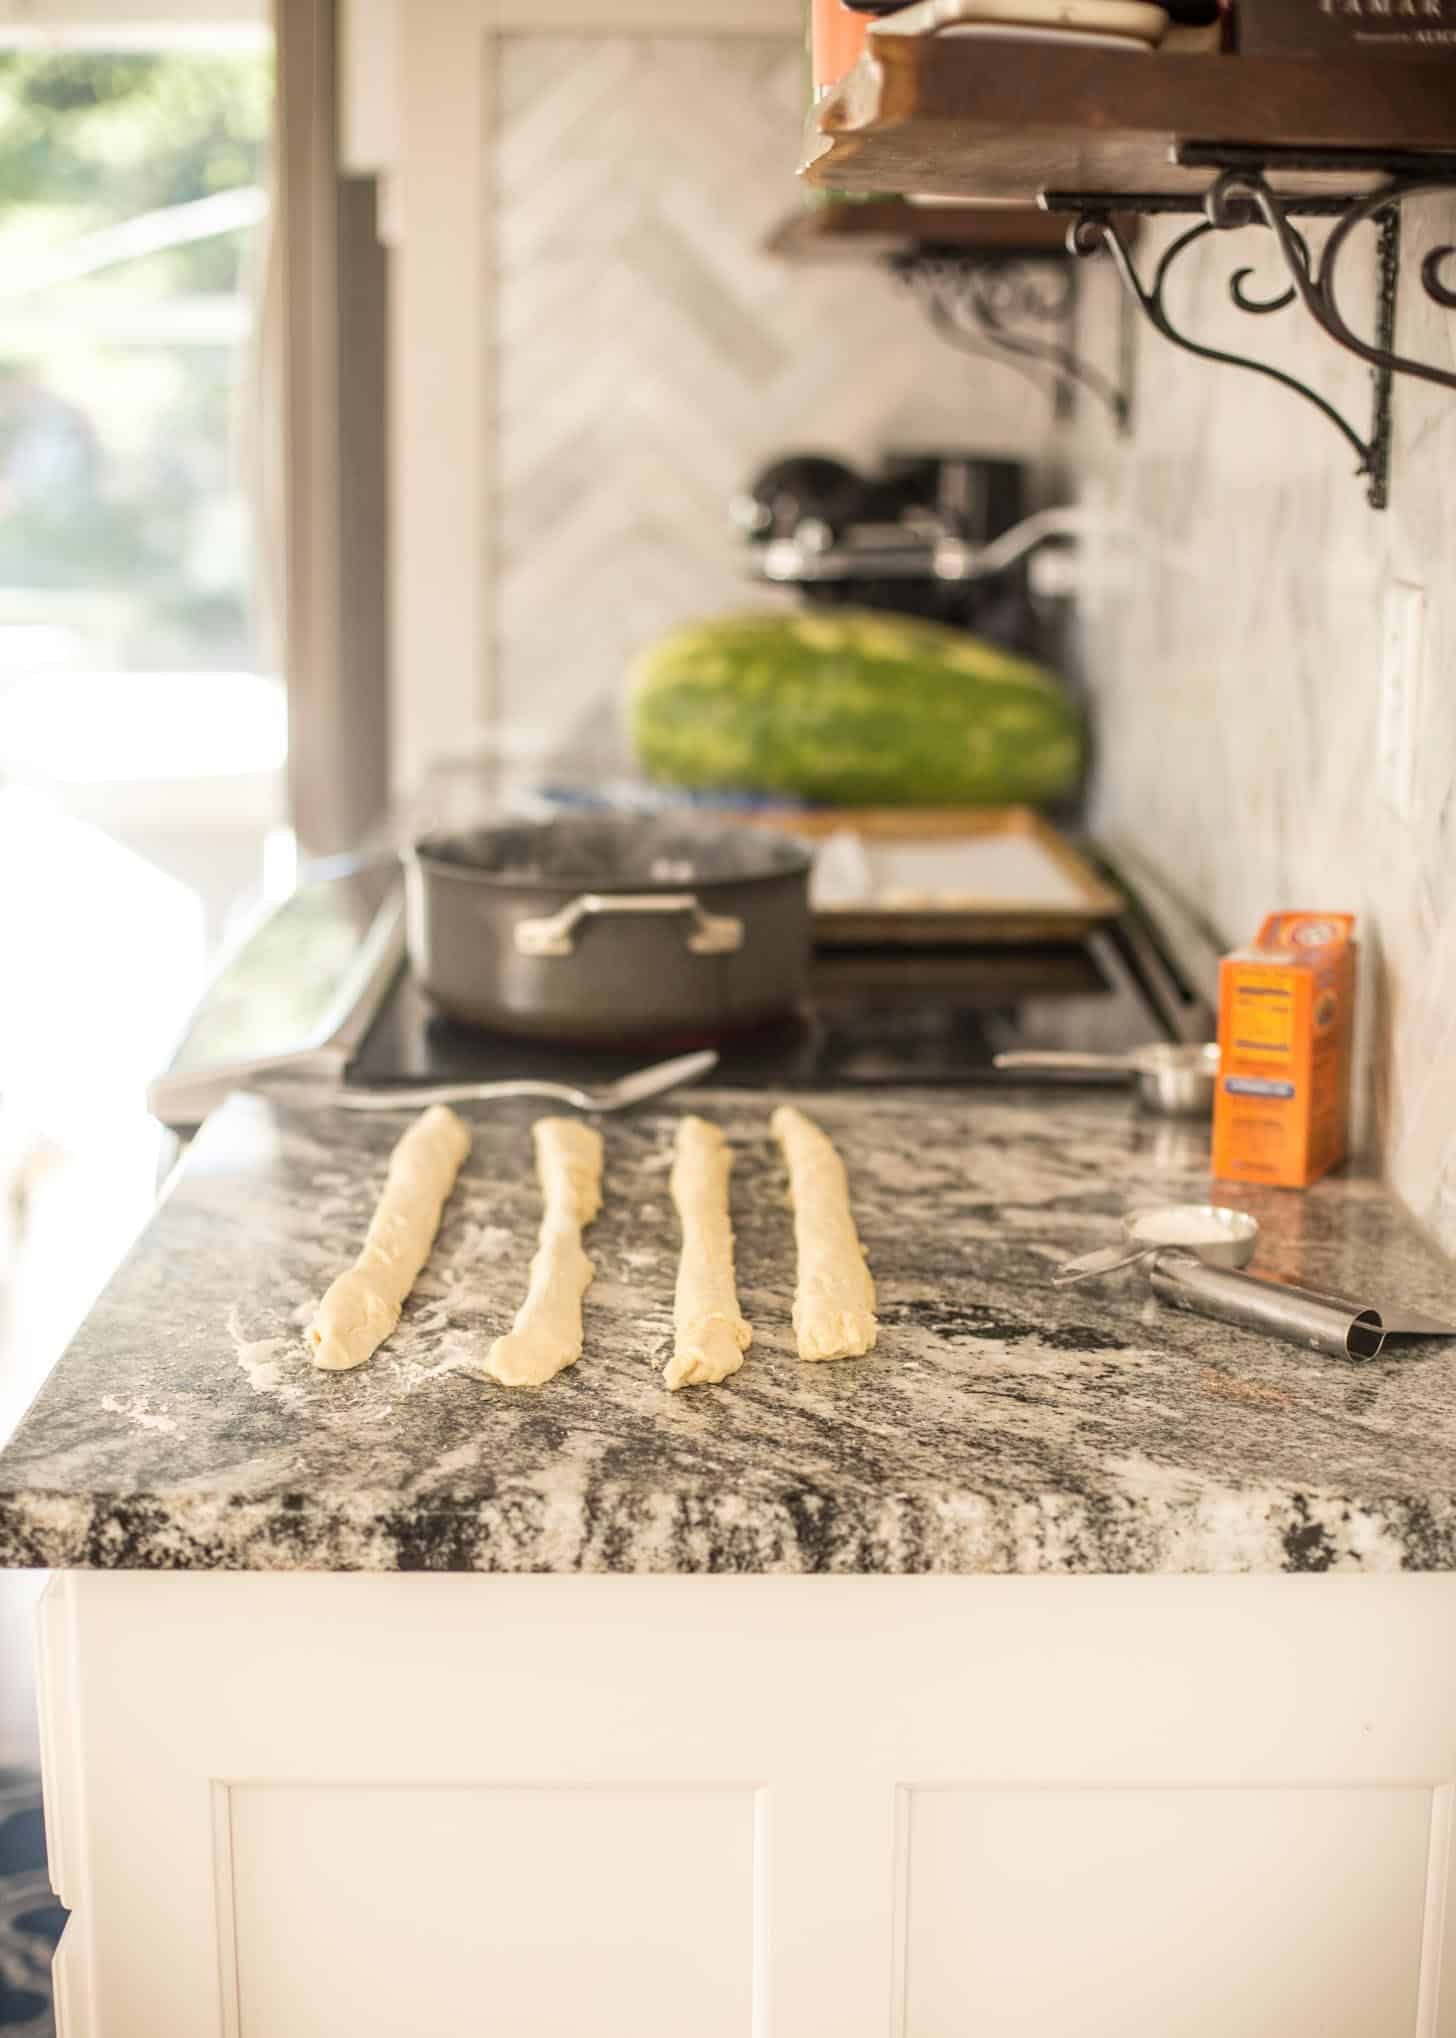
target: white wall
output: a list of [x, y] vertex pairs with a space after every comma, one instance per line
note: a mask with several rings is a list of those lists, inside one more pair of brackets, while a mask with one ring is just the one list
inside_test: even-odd
[[[1234, 941], [1248, 938], [1269, 909], [1354, 909], [1361, 916], [1367, 1130], [1404, 1197], [1450, 1248], [1456, 1248], [1456, 602], [1450, 572], [1456, 545], [1456, 398], [1417, 381], [1397, 380], [1391, 508], [1370, 511], [1350, 453], [1328, 423], [1280, 387], [1234, 368], [1195, 361], [1150, 331], [1140, 340], [1135, 437], [1120, 455], [1089, 439], [1089, 486], [1138, 532], [1124, 587], [1088, 616], [1087, 649], [1097, 703], [1101, 765], [1095, 817], [1170, 868]], [[1259, 320], [1232, 310], [1225, 285], [1235, 266], [1262, 258], [1257, 280], [1276, 282], [1265, 233], [1209, 243], [1176, 292], [1177, 317], [1196, 336], [1273, 359], [1329, 393], [1363, 432], [1369, 425], [1370, 377], [1293, 309]], [[1426, 621], [1408, 813], [1385, 804], [1377, 771], [1383, 620], [1396, 582], [1425, 589]], [[1435, 240], [1456, 241], [1456, 206], [1428, 201], [1410, 211], [1401, 279], [1400, 347], [1449, 368], [1456, 353], [1456, 319], [1423, 298], [1420, 256]], [[1351, 248], [1347, 314], [1358, 331], [1372, 331], [1372, 249]]]
[[[808, 442], [863, 459], [883, 444], [914, 442], [1033, 454], [1046, 442], [1047, 404], [1006, 366], [979, 367], [943, 347], [896, 284], [876, 271], [793, 270], [759, 252], [765, 231], [804, 198], [793, 172], [802, 120], [798, 9], [792, 0], [747, 0], [730, 14], [694, 0], [412, 0], [396, 13], [397, 75], [356, 86], [355, 154], [391, 163], [386, 211], [394, 244], [395, 753], [401, 791], [490, 722], [557, 731], [594, 716], [612, 737], [625, 661], [670, 623], [746, 599], [726, 515], [728, 496], [767, 453]], [[377, 40], [380, 0], [351, 0], [361, 34]]]
[[885, 445], [1016, 453], [1036, 449], [1047, 427], [1047, 400], [1006, 366], [968, 360], [934, 337], [904, 285], [875, 266], [802, 268], [763, 253], [764, 236], [805, 201], [792, 168], [805, 105], [802, 51], [795, 37], [527, 35], [502, 39], [497, 68], [493, 239], [498, 267], [487, 310], [494, 372], [494, 588], [491, 610], [496, 713], [511, 728], [547, 735], [588, 720], [610, 751], [630, 658], [677, 622], [786, 598], [752, 589], [727, 517], [728, 496], [775, 453], [808, 447], [869, 465]]

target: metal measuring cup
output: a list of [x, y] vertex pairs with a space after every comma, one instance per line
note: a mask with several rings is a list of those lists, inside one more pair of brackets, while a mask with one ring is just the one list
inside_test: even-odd
[[1151, 1111], [1176, 1117], [1211, 1114], [1220, 1062], [1218, 1044], [1154, 1043], [1119, 1054], [1042, 1050], [1016, 1050], [995, 1055], [994, 1066], [1000, 1071], [1050, 1074], [1073, 1078], [1077, 1075], [1125, 1074], [1134, 1077], [1140, 1102]]
[[1183, 1247], [1207, 1265], [1240, 1270], [1252, 1260], [1259, 1233], [1259, 1222], [1250, 1213], [1232, 1207], [1209, 1204], [1178, 1204], [1146, 1209], [1129, 1214], [1123, 1221], [1124, 1245], [1101, 1248], [1067, 1262], [1052, 1277], [1053, 1285], [1066, 1285], [1116, 1271], [1171, 1247]]

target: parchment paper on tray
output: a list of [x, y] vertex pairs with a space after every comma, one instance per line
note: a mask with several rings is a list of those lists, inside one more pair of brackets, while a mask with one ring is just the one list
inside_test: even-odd
[[1031, 808], [988, 809], [844, 809], [751, 816], [751, 825], [783, 828], [817, 844], [810, 894], [818, 946], [1004, 944], [1075, 940], [1122, 910], [1123, 900], [1076, 847]]

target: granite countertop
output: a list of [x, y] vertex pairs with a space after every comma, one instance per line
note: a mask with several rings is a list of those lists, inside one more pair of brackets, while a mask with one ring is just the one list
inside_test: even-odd
[[[1206, 1134], [1142, 1118], [1117, 1094], [893, 1090], [795, 1098], [840, 1141], [881, 1302], [880, 1347], [863, 1362], [801, 1366], [788, 1327], [794, 1259], [780, 1161], [767, 1130], [774, 1096], [704, 1092], [692, 1101], [733, 1137], [741, 1297], [756, 1334], [744, 1369], [724, 1388], [665, 1391], [677, 1233], [666, 1181], [678, 1105], [606, 1122], [607, 1204], [588, 1241], [599, 1272], [587, 1299], [584, 1359], [541, 1391], [509, 1391], [472, 1372], [522, 1297], [538, 1214], [525, 1107], [483, 1111], [431, 1264], [394, 1337], [359, 1371], [324, 1375], [309, 1365], [300, 1331], [315, 1298], [358, 1248], [401, 1117], [293, 1110], [237, 1096], [203, 1130], [170, 1192], [0, 1459], [0, 1563], [56, 1567], [697, 1572], [1208, 1572], [1456, 1567], [1456, 1343], [1428, 1344], [1362, 1366], [1163, 1308], [1139, 1273], [1063, 1291], [1046, 1284], [1059, 1259], [1113, 1239], [1127, 1205], [1206, 1192]], [[1374, 1181], [1341, 1175], [1306, 1194], [1238, 1192], [1265, 1224], [1260, 1264], [1307, 1281], [1439, 1311], [1456, 1306], [1456, 1276]]]

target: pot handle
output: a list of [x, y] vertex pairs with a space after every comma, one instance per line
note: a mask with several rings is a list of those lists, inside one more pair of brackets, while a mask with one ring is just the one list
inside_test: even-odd
[[551, 916], [518, 921], [513, 934], [518, 953], [534, 958], [564, 958], [574, 953], [578, 930], [585, 921], [608, 915], [675, 914], [690, 916], [691, 922], [685, 945], [694, 954], [709, 956], [732, 953], [743, 947], [744, 922], [735, 916], [709, 914], [693, 893], [603, 894], [584, 893]]

